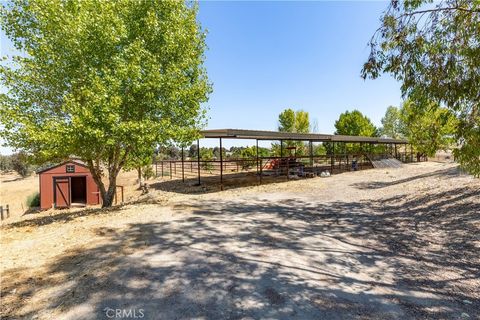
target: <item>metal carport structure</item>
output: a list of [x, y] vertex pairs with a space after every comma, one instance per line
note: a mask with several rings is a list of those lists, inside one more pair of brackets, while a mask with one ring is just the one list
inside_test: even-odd
[[[401, 139], [397, 139], [377, 137], [353, 136], [337, 135], [313, 133], [295, 133], [272, 131], [237, 129], [214, 129], [200, 131], [201, 139], [218, 139], [218, 145], [220, 149], [220, 155], [218, 160], [202, 160], [200, 154], [200, 139], [197, 140], [197, 160], [185, 160], [184, 151], [182, 147], [181, 168], [180, 166], [182, 181], [185, 181], [185, 163], [190, 163], [191, 171], [195, 166], [196, 174], [197, 184], [201, 185], [202, 173], [202, 164], [208, 163], [219, 164], [219, 180], [221, 188], [223, 190], [225, 162], [237, 162], [237, 172], [238, 170], [238, 163], [242, 161], [255, 161], [256, 165], [256, 175], [261, 184], [265, 160], [270, 161], [273, 159], [289, 163], [291, 159], [298, 161], [308, 160], [310, 165], [307, 171], [314, 172], [314, 158], [323, 159], [324, 166], [318, 166], [319, 170], [328, 170], [332, 174], [336, 171], [342, 172], [342, 169], [337, 170], [336, 162], [339, 158], [342, 165], [342, 159], [346, 159], [347, 168], [350, 160], [356, 155], [351, 154], [338, 154], [338, 146], [345, 148], [346, 144], [358, 145], [361, 152], [357, 155], [368, 158], [373, 146], [383, 145], [388, 147], [388, 154], [393, 158], [399, 159], [403, 162], [413, 162], [413, 150], [410, 145], [410, 153], [408, 157], [408, 141]], [[256, 154], [255, 158], [247, 159], [231, 159], [225, 160], [222, 152], [224, 139], [231, 139], [254, 140], [256, 143]], [[294, 141], [307, 142], [309, 151], [307, 156], [298, 157], [284, 154], [284, 141]], [[280, 157], [259, 157], [259, 141], [276, 141], [280, 142]], [[313, 153], [313, 143], [322, 143], [331, 145], [331, 149], [328, 154], [316, 157]], [[172, 170], [172, 161], [170, 161], [170, 178], [173, 178]], [[285, 172], [288, 180], [290, 169], [288, 166]], [[161, 161], [162, 177], [164, 170], [163, 171], [165, 161]], [[326, 169], [325, 161], [329, 161], [329, 169]], [[173, 161], [177, 172], [177, 161]], [[398, 150], [403, 146], [404, 153]], [[158, 173], [158, 162], [156, 169]]]

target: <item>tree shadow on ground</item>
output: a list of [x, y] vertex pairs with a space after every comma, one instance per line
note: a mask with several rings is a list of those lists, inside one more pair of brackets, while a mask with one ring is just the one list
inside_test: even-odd
[[[198, 183], [198, 178], [193, 178], [191, 177], [185, 178], [183, 182], [182, 179], [164, 180], [150, 184], [149, 187], [155, 190], [185, 194], [199, 194], [219, 192], [223, 189], [224, 190], [235, 189], [260, 185], [266, 185], [291, 181], [309, 179], [305, 177], [292, 177], [288, 178], [284, 175], [266, 174], [264, 171], [261, 177], [255, 173], [257, 172], [243, 172], [239, 173], [225, 173], [221, 184], [220, 175], [202, 176], [200, 186]], [[335, 175], [347, 172], [349, 172], [349, 170], [337, 167], [333, 170]], [[362, 168], [361, 170], [366, 170], [371, 168]], [[330, 170], [330, 166], [325, 168]]]
[[461, 172], [458, 167], [452, 167], [452, 168], [437, 170], [436, 171], [418, 175], [413, 176], [402, 179], [387, 182], [385, 181], [370, 181], [355, 183], [351, 185], [359, 189], [378, 189], [410, 182], [417, 180], [426, 178], [431, 177], [439, 177], [446, 178], [454, 176], [458, 176]]
[[[480, 301], [477, 283], [480, 276], [479, 235], [478, 213], [480, 209], [477, 190], [458, 188], [445, 195], [441, 194], [402, 202], [395, 198], [366, 202], [334, 202], [326, 204], [293, 199], [270, 203], [263, 201], [212, 201], [204, 204], [192, 202], [193, 214], [187, 218], [161, 222], [134, 223], [123, 229], [103, 228], [96, 230], [98, 241], [91, 247], [72, 250], [52, 261], [42, 273], [25, 279], [30, 270], [10, 270], [5, 273], [2, 284], [3, 302], [2, 312], [4, 319], [46, 317], [60, 311], [65, 318], [94, 319], [108, 319], [108, 311], [114, 309], [143, 311], [144, 319], [189, 319], [194, 318], [217, 319], [269, 318], [280, 319], [447, 319], [458, 318], [464, 311], [474, 318], [479, 315]], [[44, 296], [40, 303], [36, 300], [43, 292]], [[180, 206], [175, 210], [185, 210]]]
[[[24, 220], [13, 222], [2, 226], [2, 229], [9, 229], [25, 227], [35, 227], [48, 225], [54, 223], [60, 222], [64, 223], [76, 220], [76, 219], [89, 216], [104, 215], [112, 214], [121, 210], [128, 209], [126, 205], [145, 204], [152, 204], [163, 205], [165, 201], [160, 201], [153, 198], [143, 198], [136, 201], [132, 201], [124, 204], [117, 205], [107, 208], [103, 208], [99, 207], [95, 208], [72, 209], [65, 209], [59, 212], [51, 211], [49, 215], [43, 215]], [[37, 214], [42, 212], [41, 209], [27, 213], [34, 216]]]
[[[184, 182], [182, 179], [164, 180], [150, 184], [149, 187], [155, 190], [185, 194], [197, 194], [218, 192], [221, 191], [220, 175], [201, 177], [201, 182], [198, 186], [198, 178], [186, 178]], [[260, 181], [260, 176], [253, 172], [244, 172], [240, 173], [234, 173], [224, 174], [223, 185], [223, 190], [234, 189], [259, 185], [260, 183], [266, 185], [274, 183], [279, 183], [288, 181], [286, 176], [262, 176], [262, 181]]]

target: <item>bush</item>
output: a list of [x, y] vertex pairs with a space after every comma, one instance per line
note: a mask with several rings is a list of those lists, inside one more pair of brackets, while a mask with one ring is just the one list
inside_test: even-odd
[[154, 177], [155, 175], [152, 165], [147, 165], [142, 168], [142, 175], [145, 181], [146, 180], [147, 180]]
[[209, 148], [205, 148], [204, 147], [200, 148], [200, 155], [202, 163], [201, 164], [202, 169], [207, 170], [211, 172], [213, 169], [213, 164], [210, 162], [209, 161], [213, 160], [214, 155], [213, 154], [213, 149]]
[[27, 197], [26, 203], [29, 208], [40, 207], [40, 196], [39, 192], [36, 192]]
[[244, 148], [241, 153], [241, 157], [245, 160], [242, 161], [242, 168], [243, 170], [247, 170], [251, 168], [255, 165], [256, 165], [256, 156], [257, 156], [255, 147], [251, 146], [250, 147]]

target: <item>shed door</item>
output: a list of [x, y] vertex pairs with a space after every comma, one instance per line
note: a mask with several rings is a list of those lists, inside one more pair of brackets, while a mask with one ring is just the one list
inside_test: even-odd
[[55, 206], [56, 208], [69, 207], [70, 205], [70, 182], [69, 178], [54, 178], [54, 196]]

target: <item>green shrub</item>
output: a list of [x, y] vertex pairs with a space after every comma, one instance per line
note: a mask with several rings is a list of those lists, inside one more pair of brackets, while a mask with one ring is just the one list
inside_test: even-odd
[[27, 197], [26, 203], [29, 208], [39, 207], [40, 205], [40, 196], [39, 192], [36, 192]]
[[152, 165], [147, 165], [142, 168], [142, 175], [145, 181], [146, 180], [147, 180], [154, 177], [155, 175], [155, 171], [154, 173]]
[[244, 148], [241, 153], [241, 157], [243, 158], [242, 163], [242, 168], [243, 170], [247, 170], [251, 169], [255, 164], [256, 166], [256, 156], [257, 156], [256, 152], [256, 148], [252, 146], [249, 147], [245, 148]]
[[211, 172], [214, 168], [212, 163], [208, 161], [214, 160], [213, 159], [214, 157], [213, 153], [213, 149], [209, 148], [205, 148], [204, 147], [200, 148], [200, 155], [202, 163], [201, 164], [201, 168], [203, 169]]

